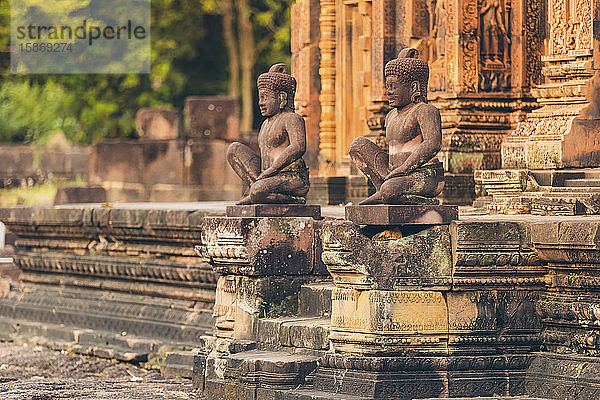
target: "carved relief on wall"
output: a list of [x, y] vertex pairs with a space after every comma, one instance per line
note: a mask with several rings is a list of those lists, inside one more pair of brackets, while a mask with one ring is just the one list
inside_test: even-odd
[[448, 17], [447, 8], [447, 0], [427, 0], [427, 6], [429, 17], [429, 41], [428, 45], [429, 49], [428, 61], [431, 66], [429, 89], [431, 91], [446, 91], [446, 78], [447, 74], [445, 66], [446, 54], [446, 41]]
[[446, 13], [447, 17], [446, 22], [446, 31], [445, 52], [448, 56], [446, 59], [446, 69], [448, 80], [446, 83], [446, 90], [453, 90], [457, 66], [457, 59], [451, 55], [456, 54], [457, 40], [457, 28], [456, 20], [458, 17], [456, 14], [456, 4], [449, 0], [445, 5]]
[[478, 4], [477, 0], [463, 0], [461, 9], [462, 17], [461, 47], [462, 53], [462, 78], [461, 82], [465, 92], [476, 92], [478, 80], [478, 40]]
[[542, 14], [544, 7], [544, 0], [526, 0], [525, 16], [526, 44], [526, 81], [523, 83], [533, 86], [542, 82], [542, 63], [541, 56], [543, 53], [545, 26]]
[[592, 32], [591, 0], [550, 0], [550, 42], [549, 51], [551, 55], [556, 55], [565, 54], [574, 50], [587, 50], [592, 48]]
[[511, 41], [509, 33], [510, 29], [509, 25], [510, 1], [500, 0], [480, 0], [479, 6], [480, 32], [480, 63], [479, 90], [486, 92], [496, 92], [503, 91], [510, 88], [510, 49]]

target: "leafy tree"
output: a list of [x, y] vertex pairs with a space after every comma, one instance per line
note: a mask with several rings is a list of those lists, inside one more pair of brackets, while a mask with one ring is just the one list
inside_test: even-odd
[[70, 111], [74, 100], [73, 96], [67, 93], [62, 86], [49, 81], [46, 85], [40, 85], [26, 81], [20, 82], [7, 81], [0, 88], [0, 141], [14, 141], [43, 142], [49, 135], [58, 130], [62, 130], [67, 138], [73, 141], [78, 140], [77, 122]]
[[256, 101], [255, 79], [257, 74], [265, 71], [271, 65], [278, 62], [285, 62], [289, 64], [290, 58], [289, 52], [290, 36], [290, 12], [292, 0], [203, 0], [203, 8], [209, 12], [222, 15], [224, 31], [224, 36], [229, 58], [229, 93], [235, 96], [239, 92], [241, 96], [242, 109], [241, 116], [241, 129], [246, 132], [256, 125], [254, 117], [258, 112]]
[[[46, 134], [61, 128], [67, 137], [76, 142], [89, 143], [107, 138], [120, 138], [135, 137], [135, 113], [141, 107], [161, 107], [182, 109], [185, 97], [192, 95], [242, 95], [244, 128], [251, 129], [257, 119], [256, 92], [254, 82], [257, 74], [263, 72], [274, 62], [289, 62], [289, 10], [292, 0], [152, 0], [152, 70], [151, 74], [94, 75], [11, 75], [9, 58], [10, 26], [10, 10], [8, 0], [0, 0], [0, 120], [0, 141], [43, 141]], [[244, 23], [250, 29], [253, 46], [244, 49], [245, 59], [241, 58], [242, 48], [248, 41], [240, 41], [240, 28]], [[243, 74], [245, 81], [240, 83]]]

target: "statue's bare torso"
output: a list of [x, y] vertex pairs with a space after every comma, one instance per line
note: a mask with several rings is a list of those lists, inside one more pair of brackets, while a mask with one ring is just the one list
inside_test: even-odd
[[[424, 116], [437, 114], [439, 119], [439, 111], [434, 107], [426, 103], [420, 102], [410, 104], [400, 109], [394, 108], [386, 115], [386, 136], [389, 148], [389, 170], [391, 171], [404, 164], [409, 157], [415, 150], [421, 146], [424, 140], [420, 120]], [[428, 161], [434, 157], [439, 149], [433, 148], [429, 155], [428, 160], [420, 160], [421, 162]]]
[[[259, 132], [258, 138], [261, 160], [261, 170], [264, 171], [271, 167], [274, 160], [280, 156], [290, 144], [290, 129], [298, 130], [300, 126], [304, 126], [303, 118], [299, 115], [291, 111], [287, 111], [275, 115], [265, 120], [262, 125]], [[301, 158], [294, 161], [284, 168], [282, 171], [290, 171], [297, 170], [303, 162]]]

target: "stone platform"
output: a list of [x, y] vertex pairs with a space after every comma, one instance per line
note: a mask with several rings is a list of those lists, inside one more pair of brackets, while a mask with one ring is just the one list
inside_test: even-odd
[[[22, 271], [20, 284], [0, 296], [0, 338], [33, 341], [53, 347], [139, 363], [167, 353], [168, 370], [191, 378], [207, 399], [354, 400], [436, 398], [529, 398], [589, 400], [600, 395], [600, 339], [597, 310], [600, 306], [600, 216], [467, 216], [442, 225], [363, 226], [341, 219], [230, 217], [215, 216], [213, 211], [85, 207], [38, 209], [16, 207], [0, 210], [0, 217], [17, 236], [15, 263]], [[200, 256], [194, 252], [194, 245], [203, 249]]]
[[0, 294], [0, 338], [4, 340], [35, 340], [49, 346], [76, 352], [136, 362], [143, 362], [164, 353], [165, 349], [192, 349], [204, 343], [201, 338], [212, 330], [212, 309], [215, 299], [216, 276], [208, 264], [195, 254], [193, 247], [200, 239], [205, 215], [212, 215], [210, 210], [199, 211], [179, 206], [178, 210], [159, 208], [116, 208], [89, 205], [57, 208], [12, 207], [0, 209], [0, 219], [16, 237], [14, 261], [22, 273], [9, 292]]
[[[594, 356], [599, 351], [595, 341], [597, 329], [590, 312], [600, 300], [595, 291], [596, 273], [591, 273], [600, 244], [597, 239], [600, 226], [600, 217], [484, 216], [464, 216], [448, 224], [384, 227], [361, 226], [346, 220], [324, 220], [314, 231], [319, 238], [315, 243], [322, 248], [321, 258], [333, 278], [333, 285], [328, 284], [332, 303], [321, 310], [313, 304], [327, 292], [319, 290], [321, 284], [303, 284], [298, 299], [301, 310], [319, 310], [319, 315], [306, 316], [289, 314], [275, 319], [259, 318], [252, 334], [245, 335], [244, 349], [234, 340], [227, 345], [229, 353], [213, 349], [204, 366], [204, 394], [210, 399], [342, 399], [346, 400], [435, 398], [562, 399], [567, 392], [579, 400], [596, 398], [598, 380], [583, 371], [575, 371], [577, 365], [583, 365], [590, 373], [600, 366]], [[574, 268], [578, 271], [587, 270], [587, 279], [576, 279], [567, 272]], [[323, 315], [330, 316], [330, 324], [324, 325]], [[323, 329], [330, 331], [324, 342]], [[311, 356], [319, 355], [317, 366]], [[291, 359], [288, 354], [304, 354]], [[563, 352], [578, 352], [568, 356]]]

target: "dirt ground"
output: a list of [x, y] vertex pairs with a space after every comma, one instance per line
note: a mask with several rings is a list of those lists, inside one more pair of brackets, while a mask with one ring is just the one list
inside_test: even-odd
[[192, 389], [191, 381], [187, 379], [162, 376], [159, 371], [147, 370], [131, 364], [115, 362], [109, 360], [93, 358], [65, 352], [50, 350], [43, 347], [0, 342], [0, 400], [10, 400], [99, 399], [131, 400], [144, 399], [197, 399], [201, 397]]

